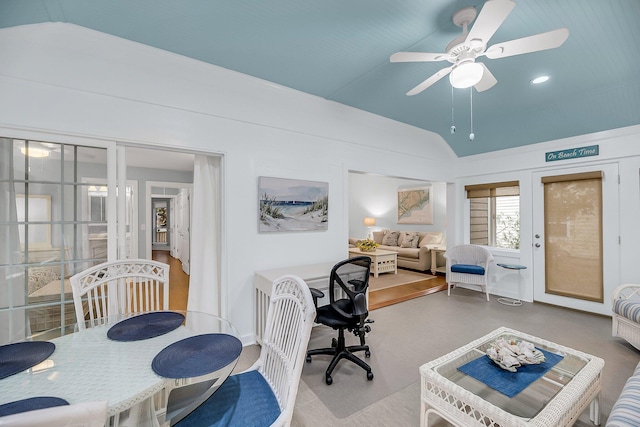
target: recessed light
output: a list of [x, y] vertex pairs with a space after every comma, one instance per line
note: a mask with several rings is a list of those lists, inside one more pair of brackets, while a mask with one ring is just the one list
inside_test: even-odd
[[547, 75], [542, 75], [531, 80], [531, 84], [533, 84], [535, 85], [543, 83], [549, 80], [550, 77]]

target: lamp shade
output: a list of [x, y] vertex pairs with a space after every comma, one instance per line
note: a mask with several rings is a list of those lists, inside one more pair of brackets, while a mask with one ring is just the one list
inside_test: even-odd
[[451, 85], [456, 88], [467, 88], [473, 86], [479, 82], [482, 78], [484, 70], [483, 66], [479, 63], [471, 62], [467, 62], [458, 66], [451, 71], [449, 77]]
[[376, 224], [376, 219], [372, 217], [365, 217], [364, 220], [364, 225], [369, 227], [377, 225]]

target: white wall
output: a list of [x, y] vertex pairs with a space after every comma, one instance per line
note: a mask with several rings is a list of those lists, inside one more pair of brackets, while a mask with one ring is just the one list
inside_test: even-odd
[[[446, 183], [419, 181], [402, 178], [359, 173], [350, 173], [348, 182], [349, 192], [349, 237], [362, 238], [367, 237], [368, 229], [363, 223], [364, 217], [376, 217], [376, 226], [372, 227], [372, 231], [384, 229], [411, 231], [433, 231], [446, 232]], [[397, 224], [398, 188], [404, 188], [417, 187], [423, 185], [432, 185], [433, 223], [429, 225], [421, 224]]]
[[[520, 251], [493, 250], [497, 262], [522, 264], [530, 268], [521, 272], [520, 294], [526, 301], [532, 301], [535, 287], [540, 292], [540, 280], [536, 281], [533, 246], [535, 242], [533, 225], [536, 208], [533, 204], [533, 193], [539, 183], [534, 181], [534, 175], [541, 172], [562, 170], [564, 174], [585, 167], [594, 170], [607, 168], [617, 170], [620, 182], [616, 194], [610, 194], [609, 198], [616, 201], [617, 206], [605, 206], [605, 210], [616, 214], [603, 217], [606, 222], [603, 226], [605, 233], [609, 230], [621, 239], [619, 245], [603, 253], [605, 266], [604, 277], [605, 295], [603, 304], [585, 302], [566, 298], [555, 298], [553, 303], [608, 315], [610, 311], [612, 290], [620, 283], [640, 283], [640, 271], [637, 266], [640, 249], [640, 172], [640, 126], [635, 126], [564, 139], [513, 149], [462, 158], [456, 164], [457, 176], [455, 193], [447, 206], [454, 204], [461, 207], [453, 211], [447, 209], [457, 231], [455, 239], [449, 234], [448, 244], [468, 241], [469, 232], [464, 185], [470, 184], [519, 180], [521, 194], [520, 219], [521, 232]], [[577, 159], [545, 162], [545, 153], [590, 145], [599, 145], [599, 155]], [[511, 297], [518, 296], [513, 273], [509, 277], [503, 269], [494, 268], [492, 274], [490, 292]], [[604, 177], [616, 181], [618, 177]]]
[[[339, 260], [347, 256], [348, 218], [348, 170], [360, 170], [389, 176], [407, 176], [416, 179], [446, 181], [448, 166], [455, 158], [447, 144], [435, 134], [230, 71], [69, 24], [47, 23], [0, 30], [0, 51], [3, 59], [0, 63], [0, 130], [3, 136], [50, 140], [97, 139], [222, 154], [224, 158], [224, 241], [223, 278], [226, 298], [222, 312], [237, 326], [246, 343], [253, 337], [253, 275], [256, 270]], [[258, 176], [269, 176], [329, 182], [329, 229], [324, 232], [258, 234], [257, 230]]]

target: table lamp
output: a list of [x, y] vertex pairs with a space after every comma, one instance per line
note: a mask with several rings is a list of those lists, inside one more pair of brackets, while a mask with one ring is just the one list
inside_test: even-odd
[[372, 217], [365, 217], [364, 220], [364, 225], [368, 227], [368, 231], [367, 238], [373, 238], [371, 228], [376, 225], [376, 219]]

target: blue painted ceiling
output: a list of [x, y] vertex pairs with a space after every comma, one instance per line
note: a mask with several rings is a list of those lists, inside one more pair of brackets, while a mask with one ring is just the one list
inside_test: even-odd
[[[564, 27], [571, 31], [568, 40], [557, 49], [498, 59], [481, 58], [499, 82], [486, 92], [473, 92], [473, 128], [476, 138], [470, 142], [470, 89], [452, 89], [446, 77], [417, 96], [408, 97], [406, 92], [449, 63], [390, 63], [389, 56], [397, 51], [444, 52], [446, 45], [462, 31], [450, 21], [454, 11], [466, 6], [483, 7], [483, 0], [180, 0], [0, 0], [0, 28], [43, 22], [68, 22], [207, 62], [438, 133], [460, 157], [627, 126], [640, 123], [640, 0], [517, 0], [515, 7], [491, 39], [489, 45]], [[547, 83], [533, 87], [529, 81], [542, 73], [552, 77]], [[452, 136], [452, 96], [457, 132]]]

